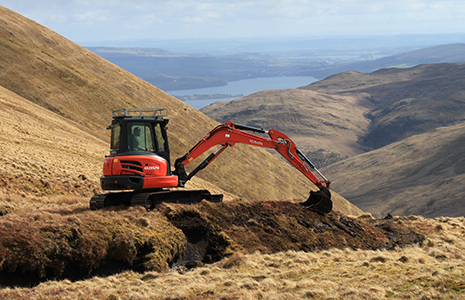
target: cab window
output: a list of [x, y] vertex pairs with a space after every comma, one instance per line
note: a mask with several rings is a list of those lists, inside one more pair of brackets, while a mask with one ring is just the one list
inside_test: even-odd
[[165, 152], [165, 140], [163, 136], [160, 123], [159, 123], [154, 126], [156, 139], [157, 152]]
[[119, 153], [121, 152], [120, 145], [120, 138], [121, 126], [118, 122], [111, 127], [112, 131], [111, 132], [111, 146], [110, 153], [113, 154]]
[[150, 124], [140, 123], [128, 123], [129, 128], [128, 129], [128, 137], [129, 151], [154, 151], [153, 138], [152, 130], [151, 129]]

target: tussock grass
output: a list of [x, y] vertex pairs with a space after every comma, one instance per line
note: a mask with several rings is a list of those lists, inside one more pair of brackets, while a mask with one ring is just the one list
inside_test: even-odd
[[[417, 217], [413, 219], [400, 218], [396, 221], [421, 229], [427, 236], [428, 241], [420, 245], [414, 245], [390, 251], [384, 250], [368, 250], [332, 249], [308, 253], [299, 251], [289, 251], [272, 254], [264, 254], [257, 252], [250, 254], [237, 253], [217, 263], [192, 270], [183, 274], [175, 272], [161, 273], [147, 272], [143, 274], [127, 272], [105, 278], [95, 277], [85, 281], [71, 282], [67, 280], [43, 283], [32, 289], [7, 288], [0, 291], [0, 296], [10, 299], [40, 298], [55, 299], [233, 299], [463, 299], [465, 292], [463, 277], [465, 266], [463, 259], [465, 252], [465, 243], [462, 238], [465, 228], [464, 218], [428, 219]], [[438, 226], [443, 228], [438, 231]]]
[[185, 238], [181, 231], [173, 226], [159, 213], [155, 212], [149, 213], [140, 207], [136, 207], [123, 210], [105, 210], [92, 212], [80, 204], [70, 204], [64, 207], [58, 208], [53, 206], [32, 211], [18, 211], [7, 214], [0, 219], [0, 269], [3, 282], [8, 281], [8, 274], [22, 273], [37, 279], [59, 277], [63, 276], [74, 278], [90, 274], [108, 261], [116, 261], [133, 268], [163, 271], [168, 269], [168, 262], [181, 255], [184, 250]]
[[[167, 271], [171, 263], [185, 272], [190, 268], [218, 261], [225, 257], [232, 256], [222, 265], [228, 270], [244, 264], [244, 254], [255, 253], [273, 253], [291, 250], [314, 251], [320, 249], [330, 249], [349, 247], [361, 249], [391, 249], [394, 245], [424, 241], [423, 236], [398, 226], [391, 221], [356, 219], [334, 212], [324, 216], [309, 210], [302, 209], [298, 204], [284, 201], [252, 201], [240, 200], [221, 203], [212, 203], [205, 201], [195, 205], [162, 204], [149, 213], [140, 207], [129, 207], [109, 208], [98, 211], [89, 211], [86, 198], [60, 195], [53, 197], [40, 197], [18, 201], [0, 201], [5, 210], [12, 209], [0, 218], [0, 281], [5, 285], [27, 285], [54, 278], [80, 279], [93, 274], [109, 274], [124, 270], [146, 271], [150, 270]], [[441, 258], [445, 255], [437, 252], [434, 257]], [[386, 262], [381, 257], [375, 261]], [[447, 241], [454, 240], [449, 235]], [[436, 225], [434, 232], [439, 231]]]
[[[151, 271], [140, 273], [129, 271], [107, 277], [94, 277], [90, 279], [72, 282], [68, 280], [44, 282], [33, 288], [5, 288], [0, 291], [0, 298], [11, 299], [463, 299], [465, 295], [465, 285], [463, 280], [465, 247], [463, 236], [465, 232], [465, 218], [446, 218], [430, 219], [415, 216], [400, 218], [396, 217], [394, 221], [407, 227], [414, 228], [425, 235], [426, 239], [423, 243], [390, 250], [357, 250], [346, 248], [307, 252], [290, 250], [273, 254], [265, 254], [257, 251], [249, 254], [238, 252], [216, 263], [182, 272], [173, 271], [163, 273]], [[49, 212], [37, 216], [45, 220], [50, 218]]]
[[[170, 111], [170, 140], [174, 157], [180, 156], [216, 125], [214, 121], [170, 96], [45, 28], [2, 7], [2, 27], [8, 34], [0, 36], [4, 51], [0, 59], [0, 100], [3, 109], [0, 114], [0, 260], [0, 283], [6, 285], [13, 278], [34, 284], [46, 278], [70, 278], [65, 280], [50, 280], [33, 287], [3, 287], [0, 291], [1, 299], [306, 299], [447, 298], [463, 299], [464, 249], [462, 238], [465, 231], [463, 218], [424, 219], [420, 217], [398, 218], [393, 221], [401, 227], [412, 228], [428, 237], [420, 244], [393, 250], [354, 250], [345, 244], [357, 240], [353, 235], [358, 232], [379, 241], [378, 245], [392, 245], [382, 233], [382, 229], [360, 223], [376, 221], [368, 217], [358, 220], [335, 213], [330, 217], [314, 221], [294, 203], [262, 201], [259, 208], [244, 200], [235, 206], [226, 204], [219, 209], [203, 204], [196, 208], [183, 209], [167, 206], [157, 211], [147, 212], [141, 208], [109, 209], [93, 212], [88, 209], [89, 196], [97, 189], [102, 160], [108, 149], [106, 128], [112, 109], [127, 107], [168, 107]], [[211, 166], [209, 175], [201, 174], [209, 182], [243, 198], [266, 199], [299, 198], [308, 193], [308, 182], [292, 172], [290, 167], [265, 152], [237, 145]], [[229, 256], [213, 264], [187, 270], [182, 268], [169, 272], [169, 262], [182, 254], [188, 237], [171, 223], [176, 221], [185, 226], [182, 219], [187, 216], [198, 222], [196, 229], [204, 229], [220, 243], [226, 244]], [[110, 276], [76, 280], [87, 275], [104, 273], [102, 267], [116, 265], [147, 271], [142, 273], [127, 271]], [[335, 114], [325, 131], [334, 134], [347, 131], [339, 123], [340, 117]], [[356, 129], [361, 130], [368, 123], [362, 118]], [[335, 110], [341, 106], [335, 97], [331, 102]], [[308, 249], [326, 248], [303, 253], [303, 245]], [[345, 205], [346, 212], [361, 212]], [[247, 171], [238, 170], [237, 166], [248, 166]], [[288, 210], [293, 207], [295, 215], [290, 217]], [[211, 185], [198, 180], [192, 184]], [[355, 102], [366, 97], [346, 99]], [[346, 112], [338, 110], [342, 117]]]

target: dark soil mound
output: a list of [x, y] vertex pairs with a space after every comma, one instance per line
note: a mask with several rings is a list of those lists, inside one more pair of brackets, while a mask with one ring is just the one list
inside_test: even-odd
[[425, 238], [392, 219], [353, 218], [334, 211], [324, 215], [302, 208], [299, 204], [285, 201], [238, 201], [234, 202], [212, 203], [205, 201], [195, 205], [162, 204], [153, 211], [146, 211], [140, 207], [123, 208], [108, 208], [98, 211], [91, 211], [86, 208], [71, 210], [62, 209], [32, 212], [12, 212], [0, 217], [0, 279], [3, 286], [31, 286], [47, 280], [67, 278], [73, 280], [83, 279], [92, 276], [105, 276], [126, 270], [143, 271], [153, 270], [162, 272], [172, 268], [183, 270], [218, 261], [235, 253], [251, 253], [257, 251], [264, 253], [273, 253], [290, 250], [301, 251], [314, 251], [333, 248], [376, 249], [390, 249], [407, 244], [421, 243]]
[[314, 251], [332, 248], [377, 249], [392, 249], [396, 246], [421, 243], [425, 237], [397, 223], [391, 218], [383, 219], [363, 218], [355, 219], [334, 211], [326, 215], [320, 214], [303, 208], [298, 204], [289, 202], [263, 201], [252, 202], [242, 201], [216, 204], [204, 202], [194, 206], [163, 206], [159, 208], [170, 220], [177, 227], [181, 229], [186, 236], [189, 245], [181, 260], [175, 264], [183, 264], [197, 262], [211, 263], [238, 251], [246, 253], [257, 251], [268, 253], [291, 250], [302, 251]]

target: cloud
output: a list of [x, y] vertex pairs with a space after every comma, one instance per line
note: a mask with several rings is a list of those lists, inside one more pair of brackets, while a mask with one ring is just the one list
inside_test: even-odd
[[87, 11], [83, 13], [76, 13], [75, 12], [74, 17], [77, 22], [81, 22], [85, 23], [89, 25], [93, 25], [97, 23], [107, 22], [112, 19], [112, 15], [107, 11], [103, 10], [90, 10], [92, 11]]
[[44, 25], [73, 40], [93, 40], [143, 38], [171, 39], [176, 38], [243, 37], [279, 35], [348, 35], [381, 34], [460, 32], [465, 28], [465, 1], [415, 0], [262, 0], [258, 1], [248, 0], [99, 0], [3, 0], [3, 5]]

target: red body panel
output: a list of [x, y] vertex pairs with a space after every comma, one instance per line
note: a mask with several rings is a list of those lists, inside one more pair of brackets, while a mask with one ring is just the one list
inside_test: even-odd
[[178, 187], [178, 176], [174, 175], [168, 175], [168, 165], [165, 159], [157, 156], [147, 155], [127, 155], [125, 156], [111, 156], [106, 158], [103, 167], [103, 175], [106, 176], [133, 175], [138, 175], [143, 176], [144, 180], [143, 189], [162, 188]]

